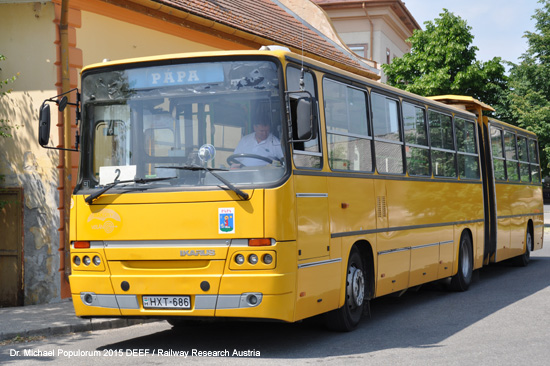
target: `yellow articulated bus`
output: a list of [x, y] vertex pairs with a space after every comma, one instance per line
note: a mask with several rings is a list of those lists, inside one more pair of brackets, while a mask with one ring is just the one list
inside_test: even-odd
[[[526, 266], [531, 251], [543, 246], [543, 209], [537, 137], [532, 133], [435, 100], [407, 93], [285, 50], [265, 50], [182, 54], [103, 63], [84, 68], [78, 105], [81, 109], [79, 178], [71, 201], [70, 232], [71, 290], [76, 315], [83, 317], [161, 317], [176, 326], [197, 318], [256, 318], [292, 322], [325, 313], [330, 328], [349, 331], [357, 326], [371, 299], [449, 277], [451, 289], [463, 291], [469, 287], [474, 269], [513, 257]], [[44, 102], [40, 119], [40, 143], [46, 147], [49, 136], [49, 106]], [[482, 104], [470, 98], [445, 96], [475, 107]], [[58, 97], [49, 100], [65, 106], [66, 100]]]

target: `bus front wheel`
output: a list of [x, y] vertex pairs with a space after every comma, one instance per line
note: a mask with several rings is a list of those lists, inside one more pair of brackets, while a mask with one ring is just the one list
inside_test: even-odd
[[458, 263], [458, 270], [457, 274], [452, 277], [450, 285], [451, 289], [455, 291], [466, 291], [469, 287], [471, 283], [473, 274], [473, 256], [472, 243], [470, 237], [467, 233], [463, 233], [460, 240]]
[[330, 329], [343, 332], [353, 330], [359, 323], [367, 302], [366, 295], [366, 274], [364, 264], [359, 251], [356, 247], [352, 247], [347, 265], [346, 280], [345, 302], [343, 306], [326, 314], [327, 325]]

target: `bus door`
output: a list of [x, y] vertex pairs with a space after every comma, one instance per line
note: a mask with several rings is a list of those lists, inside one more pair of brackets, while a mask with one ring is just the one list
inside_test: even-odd
[[300, 261], [329, 256], [330, 235], [329, 220], [328, 190], [326, 177], [316, 177], [296, 175], [295, 180], [297, 227], [298, 258]]
[[489, 167], [492, 171], [494, 179], [493, 184], [494, 200], [492, 204], [493, 211], [492, 216], [494, 222], [491, 226], [491, 262], [495, 262], [498, 260], [497, 256], [499, 249], [502, 254], [503, 249], [510, 247], [510, 230], [509, 205], [506, 204], [506, 184], [502, 184], [507, 181], [506, 166], [506, 161], [505, 157], [506, 151], [504, 145], [504, 130], [488, 123], [489, 134], [491, 150], [491, 163]]
[[483, 142], [480, 145], [481, 170], [484, 199], [484, 263], [488, 264], [490, 259], [496, 251], [496, 211], [495, 190], [493, 166], [493, 161], [491, 153], [491, 142], [487, 124], [483, 123], [478, 126], [479, 140]]

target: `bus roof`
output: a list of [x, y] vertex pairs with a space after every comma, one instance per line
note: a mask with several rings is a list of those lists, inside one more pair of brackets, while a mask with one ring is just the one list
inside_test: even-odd
[[445, 104], [452, 105], [462, 108], [469, 111], [477, 111], [479, 108], [483, 111], [495, 111], [495, 109], [488, 105], [470, 96], [454, 95], [442, 95], [438, 96], [431, 96], [426, 98], [441, 102]]
[[363, 68], [357, 68], [334, 61], [333, 64], [327, 64], [325, 60], [311, 59], [312, 55], [306, 56], [302, 56], [283, 47], [277, 46], [268, 46], [268, 49], [256, 50], [242, 50], [220, 51], [211, 51], [191, 52], [159, 55], [125, 59], [111, 61], [109, 60], [99, 63], [92, 64], [84, 67], [82, 72], [97, 68], [128, 64], [183, 59], [219, 56], [233, 56], [260, 55], [273, 56], [282, 58], [287, 55], [291, 55], [295, 57], [303, 57], [304, 59], [311, 60], [339, 68], [340, 70], [344, 70], [369, 79], [374, 80], [380, 79], [378, 75]]

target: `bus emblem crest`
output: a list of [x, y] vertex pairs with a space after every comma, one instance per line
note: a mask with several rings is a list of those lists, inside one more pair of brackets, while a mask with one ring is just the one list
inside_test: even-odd
[[235, 233], [234, 208], [218, 208], [219, 224], [219, 234], [228, 234]]

